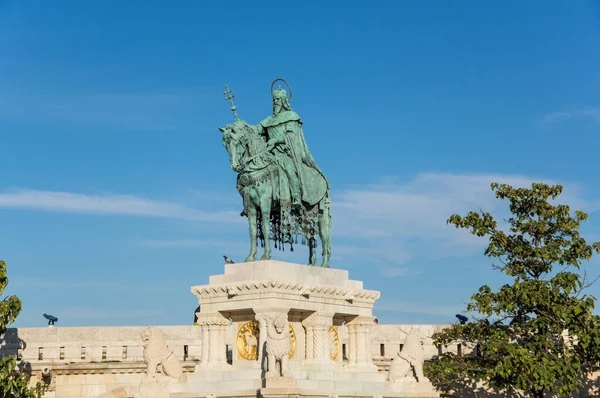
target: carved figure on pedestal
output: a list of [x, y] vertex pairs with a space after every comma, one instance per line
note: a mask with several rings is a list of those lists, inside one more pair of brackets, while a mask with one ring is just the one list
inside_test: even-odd
[[141, 334], [144, 349], [143, 353], [143, 357], [147, 367], [146, 377], [149, 379], [155, 378], [157, 368], [160, 364], [163, 375], [176, 379], [176, 380], [181, 381], [183, 374], [183, 369], [179, 360], [168, 347], [163, 333], [157, 328], [150, 327], [143, 330]]
[[245, 344], [246, 352], [248, 356], [255, 355], [257, 355], [257, 347], [258, 345], [257, 336], [252, 334], [250, 331], [247, 331], [243, 333]]
[[[288, 362], [291, 348], [290, 333], [287, 317], [283, 313], [275, 316], [273, 320], [268, 325], [267, 332], [266, 347], [268, 372], [266, 373], [268, 377], [290, 376]], [[277, 362], [280, 362], [280, 372], [277, 368]]]
[[424, 352], [421, 340], [422, 337], [419, 329], [413, 328], [407, 333], [402, 350], [398, 352], [397, 357], [391, 363], [389, 373], [389, 378], [391, 382], [397, 382], [403, 379], [413, 379], [411, 370], [414, 372], [414, 376], [418, 382], [424, 382], [428, 381], [423, 374]]

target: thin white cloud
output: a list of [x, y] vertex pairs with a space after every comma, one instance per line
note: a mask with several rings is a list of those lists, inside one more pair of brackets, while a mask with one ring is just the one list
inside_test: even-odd
[[239, 213], [234, 211], [206, 212], [179, 204], [166, 201], [159, 201], [131, 195], [91, 195], [78, 193], [30, 190], [17, 190], [15, 191], [7, 191], [0, 193], [0, 208], [15, 208], [65, 212], [137, 216], [169, 218], [189, 221], [212, 222], [240, 222]]
[[[334, 213], [334, 237], [358, 242], [352, 251], [354, 258], [374, 257], [375, 252], [391, 265], [404, 264], [415, 258], [467, 257], [482, 251], [487, 241], [446, 224], [447, 219], [454, 213], [465, 214], [469, 211], [485, 210], [500, 218], [508, 214], [508, 202], [496, 199], [490, 188], [492, 182], [506, 183], [516, 187], [531, 187], [532, 182], [556, 183], [547, 180], [516, 175], [468, 175], [423, 173], [404, 183], [388, 181], [370, 186], [346, 190], [334, 195], [333, 209]], [[597, 202], [585, 200], [578, 186], [574, 184], [565, 184], [563, 193], [557, 202], [569, 204], [572, 208], [591, 212], [597, 210]]]
[[600, 108], [586, 108], [584, 109], [575, 110], [567, 111], [555, 112], [547, 115], [543, 117], [543, 123], [549, 124], [563, 122], [568, 120], [572, 120], [586, 118], [591, 118], [600, 123]]
[[[332, 253], [335, 262], [349, 264], [367, 261], [379, 267], [381, 274], [388, 276], [401, 276], [405, 271], [399, 265], [407, 264], [415, 258], [424, 259], [462, 258], [483, 252], [487, 240], [476, 237], [445, 223], [453, 213], [464, 214], [469, 211], [482, 209], [500, 218], [508, 214], [508, 202], [496, 199], [490, 188], [490, 182], [506, 183], [518, 187], [530, 187], [533, 181], [555, 182], [516, 175], [469, 175], [430, 173], [422, 173], [406, 183], [388, 179], [378, 184], [333, 192], [333, 228], [334, 239]], [[217, 207], [215, 211], [205, 211], [175, 202], [158, 200], [130, 195], [93, 195], [80, 193], [30, 190], [0, 191], [0, 208], [14, 208], [61, 212], [166, 218], [183, 221], [211, 222], [217, 224], [237, 223], [236, 230], [241, 232], [248, 220], [239, 216], [238, 210], [224, 211]], [[212, 237], [210, 239], [190, 238], [176, 240], [154, 239], [142, 239], [135, 243], [148, 247], [166, 248], [214, 246], [231, 248], [226, 253], [240, 253], [247, 249], [246, 240], [238, 242]], [[598, 209], [598, 200], [585, 200], [582, 190], [576, 185], [568, 183], [558, 202], [569, 204], [572, 208], [592, 212]], [[292, 254], [303, 261], [305, 252]], [[284, 254], [287, 260], [292, 262], [290, 254]]]
[[454, 305], [434, 305], [422, 303], [415, 301], [410, 302], [398, 301], [382, 301], [377, 302], [375, 305], [374, 310], [378, 312], [391, 312], [412, 313], [419, 314], [444, 316], [453, 319], [455, 314], [464, 312], [467, 304], [463, 305], [458, 304]]

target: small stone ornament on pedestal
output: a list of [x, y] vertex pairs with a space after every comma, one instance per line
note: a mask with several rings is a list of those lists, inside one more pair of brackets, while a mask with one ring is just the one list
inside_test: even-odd
[[[272, 377], [280, 377], [289, 376], [289, 365], [288, 367], [289, 354], [291, 345], [288, 321], [285, 315], [281, 314], [277, 314], [272, 321], [268, 324], [266, 344], [266, 349], [268, 361], [268, 367], [267, 376]], [[277, 361], [279, 364], [281, 368], [277, 369]]]
[[289, 369], [289, 358], [291, 346], [290, 328], [286, 314], [278, 313], [268, 317], [267, 322], [266, 354], [267, 360], [264, 384], [264, 387], [270, 389], [292, 389], [296, 387], [295, 380]]

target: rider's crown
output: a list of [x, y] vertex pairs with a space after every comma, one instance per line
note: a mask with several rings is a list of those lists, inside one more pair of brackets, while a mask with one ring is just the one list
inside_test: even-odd
[[272, 95], [275, 99], [275, 97], [282, 98], [287, 98], [287, 92], [283, 89], [280, 87], [276, 88], [278, 89], [273, 90]]

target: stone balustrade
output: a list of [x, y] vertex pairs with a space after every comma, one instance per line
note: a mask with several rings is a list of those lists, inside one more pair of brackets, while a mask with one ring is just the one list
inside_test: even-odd
[[[143, 349], [140, 333], [145, 327], [57, 327], [50, 328], [9, 328], [6, 333], [0, 340], [0, 355], [16, 355], [24, 361], [32, 363], [54, 363], [59, 364], [105, 362], [143, 362]], [[159, 326], [164, 333], [168, 344], [180, 360], [203, 363], [203, 356], [207, 359], [211, 357], [211, 346], [215, 362], [220, 363], [227, 361], [226, 353], [235, 346], [236, 329], [225, 319], [201, 319], [197, 326]], [[412, 327], [419, 327], [427, 337], [445, 325], [371, 325], [372, 317], [358, 326], [349, 324], [337, 327], [342, 351], [341, 360], [354, 363], [367, 361], [367, 352], [357, 351], [358, 358], [353, 358], [349, 346], [356, 343], [356, 339], [370, 339], [370, 359], [393, 359], [404, 342], [405, 331]], [[315, 333], [323, 334], [330, 323], [320, 328], [318, 320], [310, 319], [305, 325], [310, 342], [314, 342], [316, 337]], [[437, 355], [439, 351], [429, 339], [424, 342], [425, 353], [429, 358]], [[312, 354], [324, 356], [324, 350], [320, 345], [316, 352], [313, 345], [307, 352], [307, 359], [313, 359]], [[326, 340], [325, 336], [318, 335], [319, 343]], [[213, 331], [212, 345], [210, 335], [211, 327]], [[448, 347], [449, 350], [457, 351], [456, 347]], [[359, 328], [371, 330], [359, 332]]]
[[[75, 327], [9, 328], [5, 334], [0, 340], [0, 356], [13, 354], [23, 361], [33, 363], [59, 364], [103, 362], [143, 362], [143, 347], [140, 334], [145, 327]], [[202, 329], [196, 326], [161, 326], [168, 344], [179, 358], [192, 361], [201, 359], [202, 335]]]

